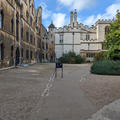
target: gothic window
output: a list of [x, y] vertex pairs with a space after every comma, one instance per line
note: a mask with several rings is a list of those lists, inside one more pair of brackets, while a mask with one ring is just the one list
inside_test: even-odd
[[42, 54], [42, 58], [44, 59], [44, 54]]
[[44, 42], [42, 42], [42, 47], [44, 51]]
[[32, 17], [30, 17], [30, 24], [32, 27]]
[[105, 45], [106, 44], [102, 43], [102, 50], [105, 50]]
[[63, 35], [60, 35], [60, 43], [63, 43]]
[[23, 40], [23, 26], [21, 26], [21, 40]]
[[110, 29], [109, 25], [108, 27], [107, 25], [105, 28], [105, 36], [107, 34]]
[[29, 42], [29, 32], [26, 32], [26, 41]]
[[34, 46], [35, 44], [35, 37], [34, 39]]
[[90, 35], [87, 34], [86, 36], [86, 40], [90, 40]]
[[11, 49], [11, 57], [13, 57], [13, 51], [14, 49], [12, 44]]
[[21, 53], [22, 58], [23, 57], [24, 49], [22, 47]]
[[12, 18], [11, 20], [11, 33], [13, 33], [14, 29], [14, 22]]
[[32, 3], [32, 14], [34, 14], [34, 5]]
[[32, 57], [33, 52], [31, 50], [30, 53], [30, 57], [32, 60], [33, 55]]
[[19, 36], [19, 17], [17, 12], [16, 17], [16, 39], [18, 42]]
[[4, 11], [2, 10], [0, 10], [0, 29], [3, 28], [4, 20]]
[[23, 15], [23, 8], [21, 6], [20, 10], [21, 18]]
[[30, 35], [30, 42], [31, 44], [33, 40], [33, 36], [31, 35]]
[[29, 14], [27, 10], [26, 15], [26, 21], [29, 22]]
[[48, 44], [46, 42], [46, 49], [48, 49]]
[[4, 43], [0, 44], [0, 60], [3, 60], [4, 58], [4, 45], [3, 44]]
[[29, 50], [26, 50], [26, 59], [29, 59]]

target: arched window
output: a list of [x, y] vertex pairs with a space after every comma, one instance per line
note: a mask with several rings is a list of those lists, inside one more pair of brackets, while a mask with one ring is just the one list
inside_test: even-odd
[[21, 25], [21, 40], [23, 40], [23, 25]]
[[19, 38], [19, 14], [17, 12], [16, 17], [16, 39], [18, 42]]
[[0, 29], [4, 28], [3, 27], [4, 21], [4, 11], [2, 10], [0, 10]]
[[107, 25], [105, 28], [105, 36], [107, 34], [110, 29], [109, 25], [108, 27]]
[[11, 33], [13, 33], [14, 29], [14, 22], [12, 18], [11, 20]]

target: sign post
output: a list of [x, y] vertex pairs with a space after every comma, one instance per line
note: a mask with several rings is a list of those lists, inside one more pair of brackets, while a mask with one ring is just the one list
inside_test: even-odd
[[63, 78], [63, 64], [61, 63], [56, 63], [55, 72], [55, 76], [57, 79], [57, 69], [61, 68], [61, 78]]

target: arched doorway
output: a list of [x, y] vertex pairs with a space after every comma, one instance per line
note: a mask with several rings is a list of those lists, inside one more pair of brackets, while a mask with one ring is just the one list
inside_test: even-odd
[[19, 63], [19, 59], [20, 55], [19, 48], [17, 46], [16, 53], [16, 65], [20, 64]]

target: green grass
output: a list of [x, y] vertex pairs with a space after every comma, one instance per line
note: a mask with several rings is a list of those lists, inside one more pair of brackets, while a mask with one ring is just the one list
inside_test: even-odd
[[120, 75], [120, 61], [106, 60], [102, 61], [98, 61], [94, 62], [91, 68], [91, 73], [105, 75]]

